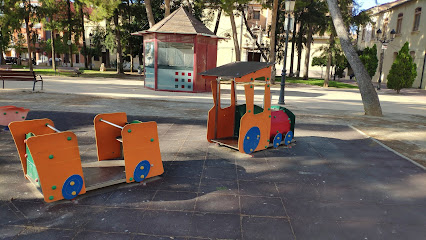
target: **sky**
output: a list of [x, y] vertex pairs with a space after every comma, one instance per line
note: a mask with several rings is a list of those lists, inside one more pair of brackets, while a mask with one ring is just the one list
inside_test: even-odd
[[[376, 5], [375, 0], [358, 0], [357, 2], [360, 4], [361, 8], [360, 10], [364, 10], [374, 6]], [[396, 0], [379, 0], [377, 1], [379, 5], [382, 4], [394, 1]]]

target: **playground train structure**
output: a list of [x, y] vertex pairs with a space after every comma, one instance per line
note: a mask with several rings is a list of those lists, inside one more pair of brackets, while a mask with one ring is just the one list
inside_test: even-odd
[[[276, 148], [282, 144], [289, 145], [292, 141], [294, 136], [295, 116], [291, 111], [284, 107], [280, 106], [275, 106], [271, 107], [271, 91], [270, 87], [271, 67], [275, 63], [255, 62], [234, 62], [200, 73], [203, 77], [211, 81], [214, 104], [208, 114], [207, 141], [223, 145], [238, 150], [239, 152], [249, 154], [272, 147]], [[230, 93], [231, 93], [230, 106], [223, 108], [221, 106], [221, 87], [223, 78], [226, 85], [229, 84], [229, 78], [231, 86]], [[263, 86], [264, 92], [263, 107], [254, 104], [254, 88], [259, 85]], [[245, 104], [237, 105], [236, 86], [238, 84], [243, 85], [245, 94]], [[255, 79], [263, 79], [262, 81], [255, 84]]]

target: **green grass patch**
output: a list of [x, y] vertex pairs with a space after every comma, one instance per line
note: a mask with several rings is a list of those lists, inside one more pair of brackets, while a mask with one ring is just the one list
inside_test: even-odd
[[[80, 68], [81, 73], [82, 71], [81, 77], [89, 77], [93, 78], [93, 77], [114, 78], [121, 77], [123, 76], [117, 74], [115, 69], [107, 69], [107, 71], [101, 72], [97, 69], [91, 70], [85, 70], [84, 68]], [[39, 75], [64, 76], [74, 77], [78, 76], [75, 73], [71, 72], [58, 72], [58, 69], [56, 72], [51, 68], [40, 68], [34, 67], [34, 72]], [[27, 66], [17, 65], [13, 65], [12, 69], [17, 69], [30, 71], [29, 70]]]
[[[298, 78], [291, 77], [287, 77], [286, 79], [286, 83], [294, 83], [310, 85], [323, 86], [324, 82], [324, 80], [322, 79], [311, 78], [307, 80], [305, 80]], [[359, 87], [358, 86], [340, 82], [336, 81], [329, 81], [329, 87], [342, 88], [349, 88], [356, 89]], [[281, 80], [281, 76], [276, 76], [275, 82], [277, 83], [275, 84], [279, 84]], [[266, 79], [263, 77], [259, 78], [255, 79], [257, 80], [263, 81]]]

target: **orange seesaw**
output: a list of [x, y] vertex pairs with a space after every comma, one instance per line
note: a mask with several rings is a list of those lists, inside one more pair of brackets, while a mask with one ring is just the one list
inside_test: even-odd
[[120, 183], [142, 182], [146, 179], [161, 175], [164, 171], [160, 152], [156, 122], [145, 122], [135, 121], [128, 123], [126, 113], [109, 113], [97, 115], [94, 120], [98, 161], [84, 163], [82, 164], [76, 135], [70, 131], [62, 132], [55, 128], [53, 121], [49, 119], [40, 119], [11, 122], [9, 127], [19, 154], [25, 177], [31, 181], [42, 193], [46, 202], [51, 202], [63, 199], [72, 199], [88, 191]]

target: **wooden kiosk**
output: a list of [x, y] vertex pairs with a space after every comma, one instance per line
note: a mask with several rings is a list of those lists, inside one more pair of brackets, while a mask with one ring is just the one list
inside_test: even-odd
[[146, 31], [135, 32], [132, 35], [144, 36], [144, 67], [145, 79], [144, 84], [146, 88], [157, 90], [172, 91], [195, 92], [202, 92], [211, 91], [210, 87], [210, 83], [208, 79], [203, 79], [198, 73], [216, 67], [217, 55], [217, 43], [220, 38], [203, 25], [203, 23], [196, 19], [182, 7], [181, 7]]
[[[294, 135], [295, 115], [289, 110], [280, 106], [271, 107], [270, 79], [271, 73], [271, 68], [274, 63], [254, 62], [234, 62], [200, 73], [204, 78], [211, 80], [214, 105], [208, 113], [207, 140], [213, 142], [235, 149], [243, 153], [249, 154], [272, 147], [277, 147], [283, 143], [286, 145], [290, 144]], [[221, 80], [227, 80], [231, 79], [231, 103], [229, 107], [221, 108]], [[264, 99], [263, 106], [258, 106], [254, 104], [254, 90], [255, 88], [254, 81], [259, 78], [264, 78]], [[243, 84], [245, 92], [246, 104], [237, 105], [236, 90], [236, 84]]]

